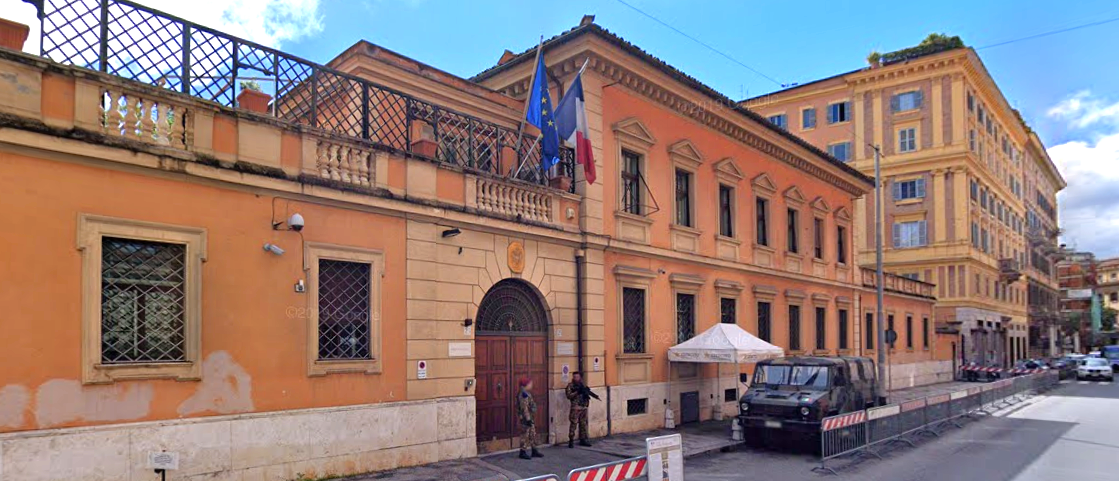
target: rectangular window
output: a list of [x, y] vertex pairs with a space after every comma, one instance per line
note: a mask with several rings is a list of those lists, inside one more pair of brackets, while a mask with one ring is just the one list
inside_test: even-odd
[[848, 316], [848, 311], [845, 309], [839, 309], [838, 312], [839, 323], [838, 328], [838, 337], [839, 349], [848, 349], [849, 347], [848, 339], [849, 335]]
[[973, 222], [971, 225], [971, 229], [972, 245], [976, 248], [980, 248], [980, 239], [979, 228], [978, 224]]
[[769, 122], [778, 127], [787, 130], [787, 116], [784, 114], [779, 114], [768, 117]]
[[894, 319], [894, 315], [891, 314], [887, 316], [887, 330], [895, 332], [895, 336], [893, 341], [889, 342], [889, 348], [891, 349], [895, 348], [896, 340], [896, 335]]
[[922, 319], [922, 343], [924, 348], [928, 349], [930, 346], [929, 319], [926, 317]]
[[919, 109], [922, 105], [923, 95], [921, 91], [912, 91], [894, 95], [891, 100], [891, 105], [893, 112], [900, 112]]
[[814, 258], [823, 260], [823, 252], [824, 220], [820, 218], [814, 218], [813, 223], [814, 247]]
[[846, 229], [842, 226], [837, 226], [837, 262], [841, 264], [845, 264], [847, 259], [846, 236]]
[[757, 302], [758, 318], [758, 337], [762, 340], [770, 343], [772, 339], [771, 332], [771, 304], [768, 302]]
[[915, 151], [917, 147], [916, 138], [916, 128], [911, 128], [898, 129], [898, 151], [902, 153]]
[[642, 206], [641, 191], [642, 184], [641, 179], [641, 156], [635, 153], [624, 150], [622, 152], [623, 161], [622, 178], [622, 203], [623, 211], [630, 214], [639, 215], [644, 215]]
[[101, 326], [101, 364], [170, 363], [186, 361], [186, 314], [187, 246], [183, 244], [159, 242], [104, 236], [101, 240], [101, 276], [100, 280]]
[[914, 346], [913, 339], [913, 320], [912, 316], [906, 315], [906, 347], [911, 350]]
[[641, 398], [639, 399], [628, 399], [626, 403], [626, 412], [627, 416], [643, 415], [647, 413], [648, 409], [648, 398]]
[[797, 253], [799, 249], [798, 234], [798, 212], [794, 209], [787, 209], [787, 250], [792, 253]]
[[695, 334], [695, 295], [679, 293], [676, 296], [677, 316], [677, 344], [692, 338]]
[[757, 198], [756, 201], [755, 211], [756, 219], [756, 244], [763, 246], [768, 246], [768, 225], [767, 221], [768, 211], [768, 200], [761, 198]]
[[874, 321], [874, 314], [869, 312], [865, 313], [865, 325], [864, 329], [866, 346], [863, 348], [869, 350], [876, 349], [874, 334], [875, 330]]
[[832, 144], [828, 146], [828, 152], [838, 160], [845, 162], [851, 160], [852, 146], [851, 142], [842, 142], [840, 143]]
[[317, 283], [318, 287], [318, 360], [372, 360], [371, 346], [372, 342], [371, 322], [372, 298], [372, 265], [368, 263], [337, 260], [322, 258], [318, 261]]
[[976, 131], [973, 129], [969, 129], [969, 150], [973, 152], [977, 152], [977, 146]]
[[975, 108], [975, 100], [973, 95], [970, 91], [967, 94], [967, 108], [969, 112], [974, 112]]
[[727, 237], [734, 237], [734, 217], [733, 213], [734, 197], [734, 189], [728, 186], [719, 185], [719, 203], [720, 235]]
[[739, 399], [738, 392], [737, 388], [728, 388], [724, 390], [724, 402], [735, 402]]
[[896, 248], [907, 248], [925, 246], [927, 243], [927, 221], [921, 220], [919, 221], [901, 222], [893, 224], [893, 246]]
[[970, 196], [972, 201], [978, 201], [978, 183], [972, 179], [970, 182]]
[[683, 170], [677, 169], [675, 175], [676, 197], [675, 195], [676, 217], [676, 224], [681, 226], [692, 227], [692, 220], [691, 183], [692, 173]]
[[893, 184], [893, 196], [895, 201], [919, 198], [924, 198], [926, 193], [926, 188], [925, 179], [920, 178], [910, 180], [895, 182]]
[[645, 289], [623, 288], [623, 353], [646, 353], [645, 327], [646, 321], [645, 316], [646, 312], [645, 305]]
[[838, 103], [830, 104], [828, 107], [828, 123], [831, 124], [845, 122], [849, 121], [851, 116], [851, 102], [840, 102]]
[[789, 331], [789, 350], [794, 351], [799, 351], [801, 348], [800, 312], [800, 306], [790, 305], [789, 308], [789, 317], [788, 321]]
[[720, 298], [720, 323], [737, 324], [737, 316], [736, 312], [737, 304], [737, 300], [733, 298]]
[[822, 307], [815, 307], [816, 341], [816, 350], [826, 350], [826, 308]]
[[802, 110], [802, 129], [806, 130], [809, 129], [815, 128], [816, 124], [816, 110], [812, 108]]

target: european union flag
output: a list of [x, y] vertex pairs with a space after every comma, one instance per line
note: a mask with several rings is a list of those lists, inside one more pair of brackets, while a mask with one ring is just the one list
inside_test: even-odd
[[541, 166], [544, 170], [549, 169], [559, 161], [559, 139], [554, 117], [554, 111], [548, 88], [545, 66], [541, 53], [538, 53], [537, 58], [536, 72], [534, 78], [526, 108], [526, 121], [540, 129], [542, 136], [541, 143], [542, 149]]

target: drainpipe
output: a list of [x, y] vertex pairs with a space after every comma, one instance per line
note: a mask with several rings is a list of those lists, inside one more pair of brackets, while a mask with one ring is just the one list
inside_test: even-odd
[[576, 250], [575, 257], [576, 290], [577, 310], [576, 314], [577, 356], [577, 371], [584, 372], [584, 349], [583, 334], [584, 312], [584, 275], [586, 258], [585, 245]]

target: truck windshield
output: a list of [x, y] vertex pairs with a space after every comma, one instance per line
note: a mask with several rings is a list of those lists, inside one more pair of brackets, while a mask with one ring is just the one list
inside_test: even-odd
[[764, 386], [775, 388], [782, 386], [794, 386], [812, 389], [827, 389], [829, 382], [829, 368], [821, 366], [802, 366], [770, 365], [768, 366], [759, 366], [755, 374], [754, 384], [758, 386]]

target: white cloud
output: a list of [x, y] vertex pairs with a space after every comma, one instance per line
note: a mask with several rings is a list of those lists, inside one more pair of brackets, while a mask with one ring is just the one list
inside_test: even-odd
[[1070, 126], [1077, 129], [1082, 129], [1090, 127], [1096, 124], [1101, 124], [1113, 126], [1119, 126], [1119, 102], [1110, 103], [1104, 99], [1094, 97], [1089, 90], [1083, 90], [1063, 100], [1047, 111], [1047, 115], [1052, 118], [1068, 121]]
[[1103, 129], [1088, 134], [1088, 139], [1071, 141], [1049, 148], [1048, 152], [1067, 181], [1068, 187], [1058, 195], [1061, 225], [1064, 231], [1062, 240], [1079, 249], [1093, 252], [1099, 257], [1119, 257], [1119, 104], [1108, 105], [1086, 92], [1080, 92], [1063, 101], [1049, 111], [1050, 116], [1067, 120], [1074, 127], [1097, 125]]
[[[278, 49], [284, 42], [296, 40], [321, 32], [323, 28], [318, 0], [146, 0], [141, 3], [147, 6], [217, 30]], [[3, 17], [32, 26], [29, 38], [24, 47], [25, 52], [39, 54], [40, 25], [32, 5], [14, 0], [6, 0], [16, 6], [5, 10]]]

